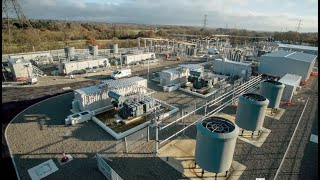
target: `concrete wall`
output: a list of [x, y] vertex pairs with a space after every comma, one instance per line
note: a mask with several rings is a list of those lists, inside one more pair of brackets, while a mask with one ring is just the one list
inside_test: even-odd
[[259, 72], [262, 73], [269, 74], [282, 77], [287, 74], [293, 74], [297, 75], [302, 76], [302, 81], [305, 81], [309, 79], [310, 73], [314, 65], [314, 63], [305, 62], [303, 61], [293, 60], [288, 58], [280, 57], [274, 57], [262, 56], [260, 61]]
[[[236, 75], [240, 77], [252, 76], [251, 75], [251, 67], [250, 65], [246, 65], [235, 63], [234, 63], [227, 61], [226, 62], [217, 60], [213, 60], [213, 71], [216, 73], [221, 73], [225, 75], [232, 75], [232, 76]], [[243, 74], [243, 69], [246, 72], [244, 73]]]

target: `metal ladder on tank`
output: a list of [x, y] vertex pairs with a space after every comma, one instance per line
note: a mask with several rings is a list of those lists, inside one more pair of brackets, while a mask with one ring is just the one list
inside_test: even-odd
[[32, 66], [32, 70], [33, 74], [37, 77], [43, 77], [45, 75], [44, 72], [37, 67], [33, 65]]

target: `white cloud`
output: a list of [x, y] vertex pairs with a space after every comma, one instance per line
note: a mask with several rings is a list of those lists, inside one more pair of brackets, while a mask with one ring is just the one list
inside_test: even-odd
[[[44, 0], [40, 1], [34, 0], [26, 0], [27, 2], [21, 5], [24, 9], [27, 16], [31, 18], [69, 19], [91, 21], [125, 22], [132, 23], [159, 24], [165, 24], [190, 25], [201, 26], [204, 14], [208, 14], [208, 26], [219, 28], [224, 27], [227, 23], [229, 27], [239, 26], [240, 24], [246, 28], [254, 30], [272, 30], [279, 31], [283, 26], [296, 27], [299, 19], [302, 20], [301, 30], [306, 31], [317, 31], [318, 21], [318, 15], [302, 14], [299, 17], [295, 11], [289, 9], [301, 6], [300, 4], [295, 4], [289, 0], [286, 7], [278, 5], [278, 1], [273, 0], [267, 2], [260, 0], [253, 2], [249, 0], [199, 0], [195, 1], [189, 0], [164, 0], [160, 1], [146, 0], [105, 0], [107, 1], [91, 0], [82, 1], [74, 0]], [[256, 10], [256, 7], [263, 7], [268, 4], [277, 8], [283, 7], [282, 11], [277, 11], [273, 10], [272, 13], [268, 13], [268, 9], [263, 9], [263, 12]], [[306, 0], [310, 3], [317, 3], [316, 1], [310, 0]], [[312, 11], [317, 11], [317, 7], [313, 7]]]

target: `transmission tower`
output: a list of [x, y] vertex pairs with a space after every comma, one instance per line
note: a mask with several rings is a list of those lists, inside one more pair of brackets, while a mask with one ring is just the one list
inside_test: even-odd
[[301, 24], [301, 20], [300, 18], [297, 28], [297, 32], [299, 32]]
[[[12, 28], [14, 27], [14, 23], [18, 23], [23, 27], [30, 27], [32, 30], [33, 34], [38, 41], [40, 46], [41, 40], [39, 36], [32, 26], [28, 19], [24, 14], [21, 7], [17, 1], [18, 0], [2, 0], [2, 31], [4, 35], [2, 39], [2, 48], [4, 48], [5, 44], [8, 48], [9, 47], [13, 44], [11, 43], [16, 41], [12, 36]], [[35, 45], [30, 42], [30, 43], [33, 47]], [[7, 36], [7, 42], [5, 37], [5, 36]]]
[[204, 15], [203, 25], [203, 29], [206, 29], [207, 23], [207, 14]]

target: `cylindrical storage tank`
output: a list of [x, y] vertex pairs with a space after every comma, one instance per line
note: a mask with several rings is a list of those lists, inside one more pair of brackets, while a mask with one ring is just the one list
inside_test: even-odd
[[110, 52], [113, 53], [118, 53], [118, 44], [111, 44], [110, 47]]
[[241, 128], [251, 131], [257, 131], [261, 129], [264, 121], [265, 115], [266, 110], [269, 103], [268, 99], [260, 95], [251, 93], [247, 93], [239, 97], [238, 106], [236, 114], [235, 123]]
[[94, 45], [89, 45], [88, 49], [89, 49], [90, 54], [94, 56], [98, 56], [98, 46], [97, 45], [93, 46]]
[[66, 55], [66, 57], [71, 57], [75, 56], [75, 48], [73, 47], [66, 47], [65, 46], [64, 51]]
[[225, 172], [230, 169], [233, 158], [234, 150], [236, 145], [236, 141], [239, 133], [239, 129], [236, 124], [224, 118], [220, 117], [209, 117], [204, 120], [197, 123], [197, 133], [195, 155], [195, 161], [202, 169], [210, 172], [217, 173]]
[[260, 83], [260, 90], [259, 94], [263, 96], [269, 100], [270, 101], [268, 107], [269, 108], [275, 109], [279, 107], [284, 89], [285, 87], [285, 85], [277, 81], [267, 80]]

